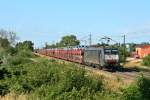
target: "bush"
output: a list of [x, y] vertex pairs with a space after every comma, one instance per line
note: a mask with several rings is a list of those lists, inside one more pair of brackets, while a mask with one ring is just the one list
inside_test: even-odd
[[8, 85], [2, 82], [1, 84], [0, 82], [0, 95], [3, 96], [10, 92], [9, 89]]
[[138, 85], [140, 93], [141, 93], [142, 98], [144, 98], [144, 100], [150, 100], [150, 78], [147, 78], [142, 76], [142, 78], [141, 76], [138, 80], [137, 86]]
[[[60, 91], [58, 96], [58, 94], [54, 96], [54, 95], [51, 97], [56, 98], [57, 98], [61, 100], [67, 100], [74, 99], [72, 100], [88, 99], [93, 99], [97, 92], [101, 92], [103, 88], [102, 89], [103, 84], [102, 83], [102, 79], [98, 78], [93, 78], [89, 76], [87, 76], [85, 70], [81, 69], [79, 69], [75, 68], [75, 69], [68, 70], [65, 76], [64, 85], [62, 85], [63, 89], [62, 87], [61, 92]], [[51, 99], [53, 98], [48, 98]]]
[[142, 76], [142, 77], [139, 78], [137, 82], [137, 84], [134, 84], [123, 90], [123, 94], [122, 99], [127, 100], [150, 100], [150, 79], [148, 78], [146, 78]]
[[5, 68], [1, 68], [0, 71], [0, 80], [5, 78], [5, 76], [10, 77], [11, 75], [11, 73]]
[[28, 51], [23, 50], [19, 50], [21, 51], [18, 51], [17, 55], [23, 57], [28, 57], [29, 58], [34, 57], [33, 53], [32, 52], [27, 50]]
[[66, 92], [71, 91], [72, 91], [72, 90], [74, 87], [78, 90], [80, 90], [83, 85], [84, 87], [85, 83], [86, 85], [87, 79], [85, 76], [85, 71], [73, 70], [69, 71], [71, 70], [69, 70], [66, 75], [65, 87], [64, 88]]
[[97, 91], [103, 90], [102, 89], [102, 80], [98, 79], [98, 80], [90, 78], [89, 76], [86, 76], [86, 74], [84, 70], [78, 69], [74, 69], [76, 70], [73, 70], [69, 71], [71, 70], [68, 71], [66, 76], [65, 87], [64, 87], [66, 92], [71, 91], [72, 91], [73, 87], [74, 88], [79, 91], [79, 89], [80, 91], [82, 87], [88, 87], [90, 90], [91, 92], [92, 90], [96, 92]]
[[86, 87], [82, 87], [81, 90], [78, 91], [76, 88], [73, 88], [72, 91], [68, 92], [65, 92], [56, 98], [60, 99], [58, 100], [83, 100], [81, 99], [86, 100], [93, 100], [94, 98], [94, 94], [96, 93], [90, 92], [90, 90]]
[[148, 66], [150, 66], [150, 55], [149, 55], [144, 58], [143, 59], [143, 65]]
[[31, 60], [30, 59], [19, 56], [14, 56], [10, 57], [7, 59], [8, 63], [6, 64], [10, 65], [14, 65], [15, 66], [16, 65], [23, 64], [31, 62]]
[[126, 49], [125, 50], [124, 52], [124, 47], [122, 46], [120, 47], [119, 48], [119, 58], [120, 62], [125, 62], [128, 55], [129, 55]]
[[5, 68], [1, 71], [3, 76], [2, 77], [0, 81], [0, 86], [1, 92], [0, 90], [0, 95], [4, 95], [8, 93], [8, 92], [12, 92], [21, 94], [24, 93], [28, 93], [32, 99], [38, 98], [43, 99], [71, 99], [94, 99], [94, 97], [97, 93], [102, 91], [103, 89], [102, 79], [98, 77], [96, 78], [91, 77], [87, 75], [86, 71], [80, 68], [76, 68], [76, 64], [72, 64], [60, 63], [54, 60], [37, 59], [37, 62], [32, 62], [25, 54], [25, 56], [18, 54], [14, 56], [10, 56], [7, 58], [8, 63], [2, 66]]
[[50, 64], [49, 66], [47, 61], [47, 64], [44, 63], [46, 62], [42, 62], [38, 63], [33, 63], [25, 64], [20, 66], [20, 70], [19, 68], [15, 68], [15, 70], [13, 70], [13, 76], [19, 75], [19, 77], [15, 77], [16, 81], [15, 85], [18, 87], [13, 87], [13, 90], [16, 91], [16, 90], [22, 92], [28, 92], [26, 93], [33, 91], [38, 88], [45, 84], [46, 85], [52, 85], [56, 83], [58, 80], [59, 82], [59, 74], [60, 73], [56, 72], [60, 70], [56, 70], [54, 66], [53, 68]]
[[136, 85], [132, 85], [127, 88], [123, 90], [123, 94], [122, 99], [125, 100], [141, 100], [141, 95], [139, 91], [137, 86]]
[[[50, 80], [47, 84], [44, 80], [45, 80], [46, 77], [43, 78], [39, 81], [41, 82], [43, 81], [43, 83], [41, 85], [35, 86], [35, 84], [34, 82], [34, 85], [31, 83], [35, 80], [33, 79], [37, 79], [36, 84], [39, 82], [37, 82], [40, 77], [45, 76], [43, 72], [43, 76], [42, 74], [43, 70], [37, 76], [42, 75], [38, 78], [32, 78], [29, 79], [32, 81], [30, 84], [32, 84], [32, 87], [34, 87], [34, 89], [32, 92], [31, 98], [39, 97], [40, 99], [44, 99], [44, 98], [48, 100], [53, 99], [67, 100], [74, 99], [89, 99], [94, 98], [94, 94], [95, 96], [97, 92], [101, 92], [102, 88], [102, 80], [97, 78], [97, 79], [92, 78], [88, 76], [87, 76], [85, 71], [80, 69], [67, 69], [67, 71], [64, 67], [63, 69], [64, 65], [60, 65], [57, 63], [55, 67], [50, 65], [49, 68], [50, 71], [48, 71], [53, 73], [53, 76], [52, 73], [49, 77]], [[46, 67], [42, 67], [40, 68], [44, 68]], [[37, 70], [34, 72], [38, 72]], [[35, 76], [30, 76], [33, 77]], [[53, 63], [52, 65], [54, 65]], [[44, 70], [46, 70], [45, 68]], [[47, 72], [46, 74], [48, 74]], [[35, 74], [33, 73], [36, 76]]]

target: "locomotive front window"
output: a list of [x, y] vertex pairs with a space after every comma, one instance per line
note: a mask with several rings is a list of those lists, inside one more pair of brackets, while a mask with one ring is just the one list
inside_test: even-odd
[[111, 54], [111, 50], [107, 50], [109, 49], [105, 50], [105, 54]]
[[111, 53], [114, 54], [118, 54], [118, 50], [112, 50]]

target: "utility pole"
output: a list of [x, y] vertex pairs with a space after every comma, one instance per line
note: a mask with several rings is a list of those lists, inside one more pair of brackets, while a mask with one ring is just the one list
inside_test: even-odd
[[89, 34], [89, 46], [93, 45], [92, 44], [92, 36], [93, 35]]
[[124, 62], [125, 64], [126, 56], [126, 37], [127, 36], [123, 35], [123, 39], [124, 49]]

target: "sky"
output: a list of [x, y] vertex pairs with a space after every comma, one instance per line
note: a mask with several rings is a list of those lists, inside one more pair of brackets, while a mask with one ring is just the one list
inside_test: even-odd
[[122, 42], [123, 40], [122, 35], [125, 34], [127, 42], [150, 42], [150, 0], [0, 0], [0, 29], [3, 29], [16, 32], [18, 37], [18, 41], [30, 40], [35, 43], [35, 47], [39, 47], [43, 46], [46, 42], [51, 43], [55, 43], [60, 40], [62, 36], [67, 35], [73, 34], [77, 36], [81, 40], [87, 40], [89, 34], [92, 34], [92, 40], [93, 44], [100, 41], [98, 40], [103, 36], [109, 36], [115, 40]]

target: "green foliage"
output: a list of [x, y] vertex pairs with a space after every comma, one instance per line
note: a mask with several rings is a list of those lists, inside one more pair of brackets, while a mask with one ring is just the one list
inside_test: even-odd
[[[11, 32], [1, 29], [0, 30], [0, 38], [3, 39], [4, 42], [3, 43], [7, 45], [9, 44], [14, 45], [16, 40], [17, 39], [16, 34], [15, 32]], [[5, 46], [5, 45], [4, 44], [4, 46]]]
[[137, 84], [134, 84], [123, 90], [123, 92], [122, 99], [125, 100], [150, 100], [150, 79], [148, 78], [146, 78], [142, 76], [143, 77], [141, 77], [138, 79]]
[[0, 68], [0, 81], [2, 78], [3, 80], [5, 76], [9, 77], [11, 73], [5, 68]]
[[124, 47], [122, 46], [120, 47], [119, 48], [119, 54], [120, 62], [125, 62], [126, 60], [127, 55], [128, 55], [127, 51], [126, 49], [124, 53]]
[[103, 88], [101, 87], [103, 86], [101, 78], [94, 78], [87, 76], [85, 71], [79, 68], [76, 68], [76, 66], [71, 64], [61, 64], [58, 62], [54, 60], [49, 60], [41, 59], [37, 62], [28, 61], [25, 60], [27, 57], [16, 55], [17, 56], [10, 57], [8, 61], [9, 61], [9, 63], [5, 65], [4, 69], [1, 69], [1, 72], [3, 72], [3, 77], [1, 77], [0, 82], [1, 86], [0, 84], [1, 92], [0, 90], [1, 95], [4, 95], [10, 92], [23, 93], [27, 93], [31, 94], [29, 99], [34, 98], [38, 98], [36, 97], [43, 99], [66, 99], [89, 99], [94, 98], [94, 96], [97, 92], [101, 92]]
[[[141, 77], [138, 79], [137, 83], [130, 86], [124, 89], [123, 88], [122, 94], [114, 93], [110, 93], [109, 90], [105, 90], [103, 87], [103, 79], [99, 77], [93, 77], [87, 74], [87, 72], [73, 64], [70, 64], [60, 63], [55, 60], [48, 60], [41, 58], [34, 58], [36, 57], [32, 54], [33, 48], [33, 44], [31, 41], [27, 41], [21, 42], [16, 45], [16, 47], [11, 46], [14, 42], [16, 38], [16, 37], [15, 33], [2, 30], [0, 30], [0, 86], [0, 96], [3, 96], [11, 92], [17, 93], [20, 94], [26, 94], [30, 95], [28, 99], [34, 100], [36, 99], [47, 100], [83, 100], [81, 99], [88, 100], [98, 100], [96, 99], [109, 100], [150, 100], [150, 80], [149, 78]], [[80, 43], [74, 35], [69, 35], [71, 36], [65, 36], [61, 39], [60, 43], [55, 44], [57, 45], [53, 45], [50, 47], [59, 47], [72, 46], [79, 45]], [[119, 48], [120, 52], [120, 59], [122, 63], [126, 57], [128, 56], [128, 52], [126, 50], [124, 53], [124, 49], [125, 48], [121, 47]], [[146, 57], [143, 60], [144, 65], [150, 66], [150, 55]], [[47, 47], [49, 46], [48, 44]], [[125, 54], [125, 58], [124, 57]]]
[[86, 75], [85, 71], [80, 69], [81, 70], [74, 69], [76, 70], [74, 70], [67, 72], [65, 86], [65, 90], [66, 92], [70, 91], [74, 88], [77, 90], [81, 90], [82, 87], [86, 87], [90, 89], [88, 90], [94, 91], [98, 91], [102, 90], [102, 81], [100, 79], [98, 80], [93, 79], [86, 76], [84, 75]]
[[9, 39], [4, 38], [4, 39], [0, 37], [0, 46], [1, 48], [5, 48], [5, 49], [9, 47], [10, 45], [9, 41], [7, 40]]
[[51, 48], [64, 47], [71, 46], [75, 46], [80, 44], [80, 42], [75, 35], [65, 35], [67, 36], [63, 36], [60, 41], [61, 42], [59, 42], [55, 44], [50, 45], [46, 44], [45, 47], [46, 48]]
[[103, 84], [102, 83], [102, 79], [100, 78], [94, 79], [91, 77], [87, 76], [85, 71], [80, 69], [78, 69], [74, 68], [76, 69], [71, 69], [67, 71], [64, 75], [63, 80], [61, 80], [59, 84], [57, 85], [59, 86], [54, 86], [57, 88], [53, 88], [53, 90], [51, 94], [50, 92], [50, 96], [47, 97], [48, 100], [51, 99], [70, 100], [71, 99], [75, 100], [80, 99], [93, 99], [96, 94], [98, 91], [101, 92], [103, 88], [102, 89]]
[[65, 92], [57, 98], [61, 99], [59, 100], [83, 100], [81, 99], [88, 100], [93, 100], [94, 99], [94, 95], [95, 93], [94, 92], [90, 92], [90, 90], [88, 88], [84, 87], [82, 87], [81, 90], [77, 90], [76, 88], [73, 88], [72, 91], [68, 92]]
[[33, 48], [34, 43], [33, 45], [32, 41], [23, 41], [25, 42], [20, 42], [16, 44], [16, 49], [19, 51], [24, 50], [29, 51], [33, 51], [34, 47]]
[[123, 91], [123, 94], [122, 99], [125, 100], [141, 100], [141, 95], [139, 91], [137, 86], [136, 85], [132, 85], [130, 86]]
[[129, 44], [130, 52], [130, 53], [135, 51], [136, 45], [138, 44], [132, 43], [127, 43]]
[[1, 75], [0, 80], [0, 95], [4, 95], [10, 92], [13, 92], [21, 94], [24, 93], [28, 93], [29, 97], [29, 99], [41, 99], [48, 100], [52, 99], [67, 100], [82, 100], [80, 99], [89, 100], [96, 100], [100, 98], [104, 99], [105, 100], [114, 100], [118, 99], [127, 100], [142, 100], [149, 100], [150, 98], [150, 79], [142, 77], [138, 78], [137, 84], [134, 84], [122, 90], [122, 95], [110, 93], [109, 94], [108, 90], [104, 90], [103, 86], [104, 86], [102, 82], [104, 80], [100, 77], [94, 77], [87, 75], [86, 71], [80, 68], [77, 68], [76, 65], [72, 64], [61, 64], [58, 62], [54, 60], [48, 60], [44, 59], [34, 58], [38, 62], [34, 62], [28, 59], [29, 61], [24, 60], [29, 57], [23, 56], [19, 56], [19, 54], [18, 53], [12, 60], [11, 56], [10, 56], [8, 64], [2, 66], [6, 66], [2, 68], [0, 70]]
[[82, 86], [85, 86], [83, 85], [87, 82], [87, 78], [83, 75], [85, 75], [85, 72], [83, 71], [78, 72], [78, 70], [74, 70], [72, 71], [68, 71], [66, 77], [65, 87], [65, 91], [71, 91], [74, 87], [78, 90], [80, 90]]
[[31, 59], [20, 57], [22, 56], [12, 56], [14, 57], [9, 57], [7, 60], [9, 65], [15, 65], [24, 64], [32, 61], [29, 60]]
[[16, 54], [17, 53], [16, 48], [15, 48], [11, 46], [9, 47], [6, 49], [5, 48], [5, 53], [8, 54], [10, 54], [12, 56]]
[[17, 55], [21, 57], [32, 58], [36, 56], [30, 51], [20, 50], [22, 51], [19, 51], [18, 50]]
[[81, 41], [77, 40], [76, 36], [72, 35], [68, 36], [70, 35], [66, 36], [63, 36], [61, 42], [60, 40], [60, 45], [64, 47], [69, 46], [75, 46], [80, 44], [80, 42]]
[[15, 63], [14, 65], [16, 66], [8, 67], [7, 66], [7, 70], [8, 70], [10, 74], [11, 72], [11, 77], [7, 77], [5, 78], [5, 82], [10, 86], [10, 90], [12, 91], [25, 92], [29, 92], [34, 90], [34, 89], [39, 87], [44, 84], [51, 85], [56, 83], [59, 79], [58, 74], [59, 76], [58, 70], [55, 70], [55, 68], [53, 68], [54, 70], [51, 69], [51, 65], [46, 64], [45, 62], [40, 62], [42, 63], [36, 63], [38, 64], [32, 63], [21, 64]]
[[150, 66], [150, 55], [149, 55], [144, 58], [143, 59], [143, 65], [148, 66]]
[[146, 100], [150, 100], [150, 78], [147, 78], [142, 76], [142, 77], [139, 78], [137, 84], [139, 88], [139, 90], [143, 99]]
[[8, 93], [9, 93], [8, 86], [9, 85], [4, 84], [0, 84], [0, 95], [3, 96]]

